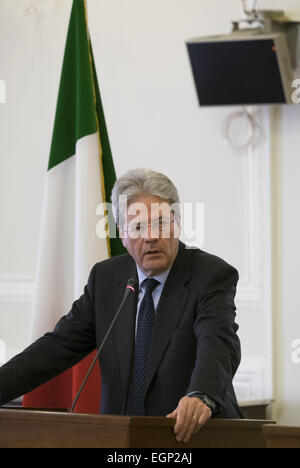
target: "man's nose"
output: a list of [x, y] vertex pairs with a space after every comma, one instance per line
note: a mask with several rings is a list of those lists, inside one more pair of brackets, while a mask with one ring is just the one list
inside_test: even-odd
[[147, 242], [151, 242], [156, 241], [159, 237], [159, 230], [154, 228], [151, 224], [148, 224], [147, 228], [145, 229], [144, 238]]

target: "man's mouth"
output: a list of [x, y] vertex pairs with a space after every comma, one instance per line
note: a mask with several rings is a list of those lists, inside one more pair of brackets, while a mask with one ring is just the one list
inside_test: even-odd
[[147, 250], [145, 253], [145, 257], [146, 256], [150, 255], [149, 256], [157, 255], [161, 254], [161, 251], [156, 249], [149, 249], [151, 250]]

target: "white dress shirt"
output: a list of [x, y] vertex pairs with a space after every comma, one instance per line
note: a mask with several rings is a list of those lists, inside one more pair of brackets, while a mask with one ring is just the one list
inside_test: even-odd
[[[158, 281], [160, 284], [156, 287], [152, 293], [155, 311], [156, 311], [164, 286], [170, 271], [171, 267], [169, 269], [162, 273], [158, 275], [152, 276], [151, 277]], [[143, 281], [149, 278], [151, 278], [144, 274], [142, 270], [137, 266], [137, 270], [139, 283], [139, 291], [137, 308], [136, 323], [136, 331], [137, 329], [137, 325], [140, 306], [145, 293], [145, 285], [142, 285]]]

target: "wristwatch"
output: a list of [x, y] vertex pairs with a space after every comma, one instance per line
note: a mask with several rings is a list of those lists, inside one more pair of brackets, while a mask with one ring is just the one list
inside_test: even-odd
[[194, 397], [196, 397], [200, 399], [211, 411], [213, 416], [218, 413], [218, 407], [214, 400], [207, 395], [203, 393], [198, 393], [196, 392], [187, 396]]

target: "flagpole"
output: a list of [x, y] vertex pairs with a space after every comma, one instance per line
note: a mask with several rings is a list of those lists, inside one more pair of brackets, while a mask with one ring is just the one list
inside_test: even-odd
[[[93, 73], [91, 47], [90, 36], [88, 26], [87, 0], [84, 0], [84, 5], [86, 28], [89, 48], [88, 52], [89, 56], [89, 62], [91, 71], [92, 81], [92, 85], [95, 107], [94, 105], [95, 116], [97, 128], [97, 132], [99, 151], [99, 157], [100, 179], [100, 188], [101, 190], [103, 203], [107, 203], [106, 196], [105, 185], [105, 181], [103, 167], [103, 163], [102, 159], [103, 155], [103, 151], [101, 143], [99, 121], [96, 109], [96, 95], [94, 78]], [[109, 259], [111, 256], [111, 248], [109, 238], [109, 234], [106, 235], [106, 240], [108, 255]], [[108, 212], [105, 208], [104, 215], [106, 220], [106, 224], [109, 231], [109, 225]]]

